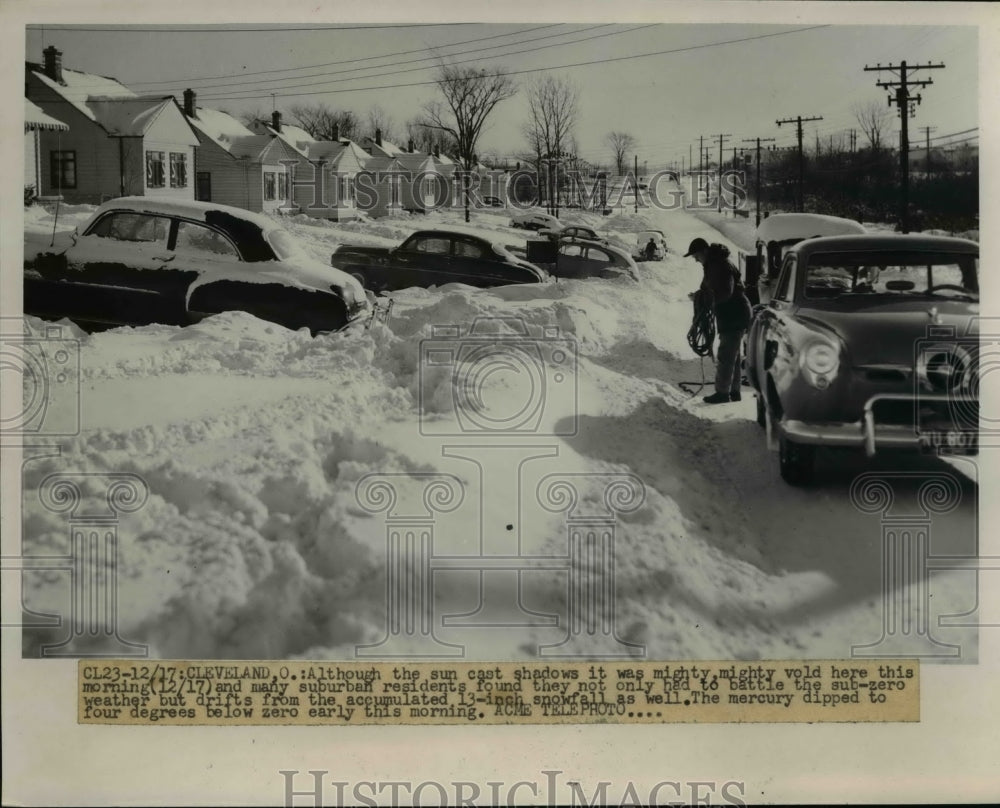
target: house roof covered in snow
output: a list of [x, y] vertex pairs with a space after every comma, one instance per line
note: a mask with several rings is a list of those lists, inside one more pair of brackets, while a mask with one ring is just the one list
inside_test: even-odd
[[308, 145], [307, 154], [308, 158], [313, 161], [322, 160], [328, 162], [333, 169], [352, 162], [356, 162], [358, 166], [363, 168], [372, 158], [355, 143], [349, 140], [340, 141], [316, 141]]
[[272, 165], [276, 165], [282, 160], [295, 160], [297, 156], [297, 151], [279, 137], [267, 134], [250, 135], [233, 140], [228, 150], [236, 159], [246, 159], [257, 162], [265, 162]]
[[251, 130], [258, 134], [271, 134], [279, 137], [294, 148], [303, 156], [307, 156], [308, 147], [312, 143], [317, 142], [315, 138], [302, 128], [294, 125], [282, 123], [279, 131], [275, 129], [270, 121], [257, 119], [250, 126]]
[[143, 136], [158, 117], [170, 106], [176, 106], [176, 102], [172, 96], [132, 97], [104, 97], [90, 96], [85, 105], [93, 114], [93, 119], [103, 127], [109, 134], [119, 136]]
[[63, 84], [56, 82], [45, 73], [41, 65], [29, 62], [26, 66], [26, 72], [31, 73], [41, 82], [79, 110], [85, 116], [96, 121], [95, 113], [88, 105], [88, 100], [92, 97], [102, 97], [133, 98], [138, 97], [136, 93], [115, 79], [65, 68], [62, 69]]
[[198, 107], [194, 118], [189, 118], [189, 122], [198, 130], [225, 149], [229, 150], [229, 146], [237, 139], [252, 136], [254, 133], [240, 121], [227, 113], [208, 108]]
[[376, 142], [374, 138], [366, 136], [362, 139], [363, 148], [373, 156], [380, 156], [393, 157], [406, 152], [394, 144], [384, 140], [380, 144]]
[[24, 101], [25, 109], [25, 131], [38, 130], [68, 130], [69, 126], [53, 117], [48, 115], [36, 105], [26, 98]]

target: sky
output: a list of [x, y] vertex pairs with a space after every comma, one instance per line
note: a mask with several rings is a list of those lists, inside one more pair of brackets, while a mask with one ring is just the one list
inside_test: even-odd
[[[200, 29], [189, 23], [70, 27], [57, 21], [25, 28], [26, 58], [40, 62], [43, 48], [53, 44], [62, 51], [64, 67], [112, 76], [138, 92], [181, 94], [188, 86], [198, 92], [198, 104], [232, 112], [287, 110], [298, 104], [322, 104], [353, 111], [363, 119], [372, 105], [383, 107], [400, 131], [437, 93], [433, 81], [438, 59], [511, 72], [520, 87], [517, 96], [498, 105], [480, 142], [480, 153], [515, 154], [525, 148], [522, 127], [528, 115], [525, 86], [545, 74], [574, 82], [580, 92], [577, 140], [580, 156], [592, 162], [611, 162], [606, 136], [613, 129], [633, 134], [640, 166], [656, 167], [697, 157], [700, 136], [717, 156], [719, 133], [727, 155], [753, 138], [775, 138], [776, 147], [795, 145], [795, 126], [775, 121], [798, 116], [823, 118], [804, 125], [805, 143], [812, 148], [818, 134], [823, 145], [858, 124], [854, 110], [858, 104], [886, 103], [887, 93], [876, 82], [896, 79], [894, 74], [863, 71], [877, 64], [945, 64], [945, 68], [917, 71], [914, 78], [931, 80], [910, 123], [911, 140], [927, 126], [940, 144], [977, 135], [979, 78], [977, 28], [969, 25], [842, 25], [804, 19], [795, 25], [659, 23], [648, 17], [625, 23], [540, 21], [514, 24], [453, 23], [401, 25], [385, 20], [359, 27], [329, 22], [320, 25], [253, 23], [253, 32], [232, 24]], [[897, 133], [900, 121], [893, 106], [888, 129]]]

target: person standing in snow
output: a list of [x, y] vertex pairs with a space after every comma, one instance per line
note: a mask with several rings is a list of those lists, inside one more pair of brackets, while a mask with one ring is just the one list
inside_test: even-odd
[[719, 341], [716, 363], [715, 393], [704, 398], [705, 403], [714, 404], [740, 400], [741, 371], [740, 366], [740, 351], [743, 336], [749, 326], [751, 315], [751, 305], [746, 295], [737, 269], [729, 259], [729, 249], [720, 243], [709, 244], [704, 238], [696, 238], [691, 242], [685, 257], [692, 257], [702, 265], [704, 273], [701, 290], [711, 297]]

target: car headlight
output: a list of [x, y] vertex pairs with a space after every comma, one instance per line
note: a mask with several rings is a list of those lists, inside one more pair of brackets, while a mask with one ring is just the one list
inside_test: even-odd
[[800, 364], [806, 379], [811, 385], [820, 389], [826, 388], [836, 376], [839, 369], [840, 359], [840, 352], [837, 346], [828, 341], [817, 339], [808, 344], [800, 354]]

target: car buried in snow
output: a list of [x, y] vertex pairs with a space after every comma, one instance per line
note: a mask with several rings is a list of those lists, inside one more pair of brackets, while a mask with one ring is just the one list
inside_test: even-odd
[[632, 250], [632, 257], [638, 261], [659, 261], [664, 259], [667, 252], [667, 245], [663, 230], [645, 230], [638, 233], [636, 237], [636, 242]]
[[635, 262], [627, 252], [605, 242], [594, 242], [582, 240], [562, 241], [558, 248], [555, 265], [549, 271], [558, 278], [571, 278], [575, 279], [592, 277], [607, 278], [627, 277], [638, 282], [638, 269]]
[[563, 226], [559, 219], [552, 215], [536, 211], [522, 211], [512, 215], [510, 223], [510, 227], [517, 229], [525, 229], [539, 231], [544, 230], [557, 231], [561, 230]]
[[367, 289], [377, 292], [390, 291], [413, 287], [428, 287], [451, 283], [462, 283], [478, 287], [489, 287], [513, 284], [545, 282], [549, 278], [543, 270], [513, 254], [507, 247], [470, 234], [441, 230], [416, 231], [397, 246], [392, 248], [342, 245], [331, 255], [331, 263], [350, 274]]
[[791, 247], [785, 255], [771, 300], [757, 306], [746, 340], [746, 372], [757, 397], [757, 421], [767, 429], [769, 447], [778, 449], [781, 477], [792, 485], [808, 484], [814, 474], [816, 447], [852, 447], [870, 457], [883, 450], [974, 453], [978, 450], [979, 399], [978, 324], [978, 244], [964, 239], [921, 235], [868, 235], [810, 238]]
[[293, 329], [308, 328], [312, 334], [335, 331], [362, 319], [371, 309], [363, 290], [354, 278], [310, 257], [289, 231], [268, 216], [213, 203], [125, 196], [102, 203], [86, 223], [76, 229], [65, 252], [40, 254], [24, 266], [24, 312], [47, 319], [69, 318], [84, 327], [131, 326], [158, 324], [185, 326], [217, 313], [240, 310]]

